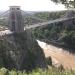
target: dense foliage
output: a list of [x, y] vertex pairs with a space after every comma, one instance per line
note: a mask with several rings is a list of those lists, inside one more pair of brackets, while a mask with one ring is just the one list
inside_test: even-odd
[[0, 75], [75, 75], [75, 72], [71, 70], [61, 70], [53, 67], [49, 67], [51, 68], [43, 70], [41, 69], [36, 69], [30, 72], [26, 72], [25, 70], [21, 71], [18, 71], [14, 69], [10, 70], [9, 70], [5, 68], [1, 68], [0, 71]]
[[34, 18], [33, 19], [34, 15], [33, 17], [27, 16], [25, 16], [24, 19], [24, 24], [27, 25], [31, 25], [36, 24], [44, 21], [40, 21], [39, 19], [36, 18], [38, 17]]
[[71, 7], [69, 8], [75, 8], [75, 0], [50, 0], [56, 3], [59, 3], [64, 4], [67, 8]]
[[63, 17], [66, 12], [66, 9], [65, 11], [61, 11], [57, 12], [58, 11], [52, 12], [38, 12], [33, 15], [35, 16], [45, 20], [52, 20], [57, 19]]

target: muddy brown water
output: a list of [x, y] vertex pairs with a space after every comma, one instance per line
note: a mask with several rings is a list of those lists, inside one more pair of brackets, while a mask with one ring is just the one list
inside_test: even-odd
[[75, 55], [74, 54], [70, 54], [67, 50], [65, 50], [62, 48], [56, 47], [50, 44], [44, 43], [46, 42], [42, 42], [38, 40], [37, 41], [39, 45], [43, 50], [45, 54], [45, 57], [50, 57], [51, 55], [52, 60], [52, 64], [58, 66], [62, 64], [65, 69], [70, 69], [75, 70]]

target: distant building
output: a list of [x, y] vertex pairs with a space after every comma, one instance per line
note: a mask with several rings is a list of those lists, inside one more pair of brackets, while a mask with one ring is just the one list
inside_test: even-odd
[[10, 10], [9, 19], [9, 26], [10, 30], [16, 33], [19, 33], [24, 31], [24, 21], [21, 13], [20, 6], [10, 6]]

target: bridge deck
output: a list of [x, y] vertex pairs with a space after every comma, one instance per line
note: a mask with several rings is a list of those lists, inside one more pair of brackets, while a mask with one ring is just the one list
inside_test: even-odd
[[28, 29], [40, 27], [46, 25], [54, 23], [61, 22], [67, 20], [74, 19], [74, 17], [70, 18], [60, 18], [55, 20], [51, 20], [47, 22], [40, 23], [32, 25], [27, 26], [26, 25], [24, 29]]

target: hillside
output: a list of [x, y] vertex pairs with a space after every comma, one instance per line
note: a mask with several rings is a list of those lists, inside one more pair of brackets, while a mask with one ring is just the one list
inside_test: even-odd
[[66, 70], [61, 70], [53, 67], [49, 67], [51, 68], [44, 70], [40, 69], [36, 69], [31, 72], [26, 72], [25, 70], [23, 71], [19, 71], [12, 69], [14, 70], [9, 70], [5, 68], [1, 68], [0, 71], [0, 75], [75, 75], [75, 72], [67, 70], [65, 71]]
[[9, 69], [17, 68], [15, 69], [20, 70], [26, 69], [25, 70], [29, 71], [37, 67], [42, 68], [46, 68], [47, 66], [46, 62], [45, 61], [46, 59], [42, 50], [38, 45], [38, 43], [34, 40], [36, 39], [32, 38], [30, 31], [28, 31], [21, 33], [17, 34], [17, 33], [12, 35], [8, 35], [0, 40], [0, 52], [1, 50], [0, 55], [1, 55], [0, 58], [1, 58], [0, 61], [0, 65], [1, 67], [5, 67]]

